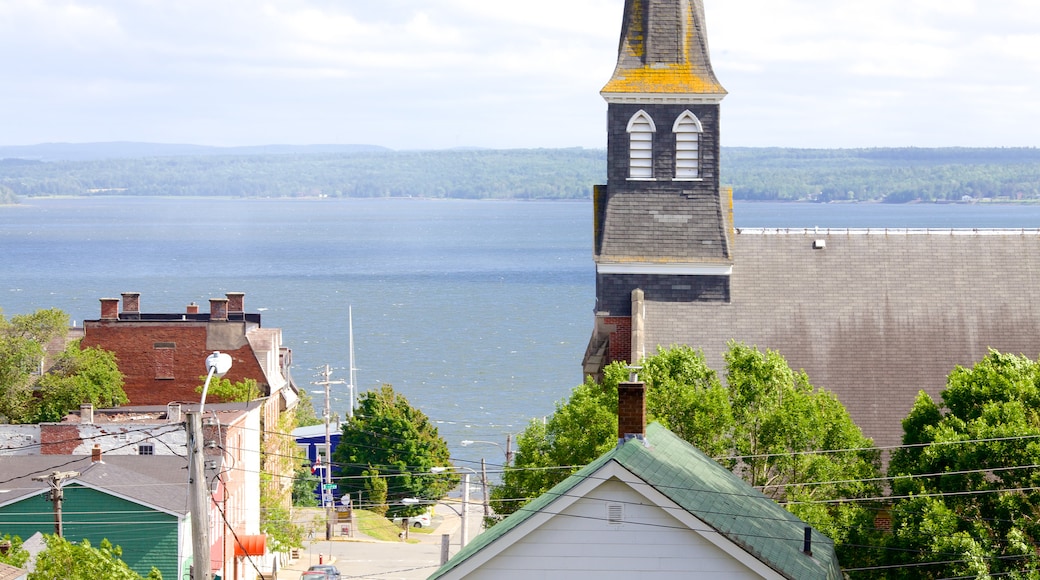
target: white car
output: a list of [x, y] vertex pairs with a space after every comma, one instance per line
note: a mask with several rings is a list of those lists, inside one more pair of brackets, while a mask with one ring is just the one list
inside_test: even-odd
[[393, 519], [393, 523], [399, 526], [403, 524], [406, 518], [410, 526], [417, 528], [424, 528], [432, 526], [432, 518], [428, 512], [422, 514], [405, 518], [398, 517]]

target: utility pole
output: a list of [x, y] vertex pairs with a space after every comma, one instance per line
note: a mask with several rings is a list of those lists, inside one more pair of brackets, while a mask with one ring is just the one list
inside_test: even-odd
[[55, 471], [47, 476], [34, 476], [32, 480], [47, 482], [51, 489], [49, 500], [53, 502], [54, 508], [55, 534], [59, 537], [63, 537], [62, 509], [63, 493], [62, 482], [67, 479], [79, 476], [79, 472], [72, 471], [62, 472]]
[[342, 384], [346, 381], [332, 381], [330, 378], [332, 371], [326, 363], [323, 374], [323, 380], [315, 383], [324, 386], [324, 410], [323, 414], [325, 427], [325, 466], [321, 497], [326, 511], [326, 541], [330, 541], [332, 537], [332, 519], [334, 507], [334, 497], [331, 479], [332, 459], [331, 455], [330, 408], [330, 384]]
[[196, 412], [188, 412], [185, 414], [188, 442], [190, 499], [189, 503], [191, 515], [193, 559], [192, 580], [210, 580], [210, 564], [209, 518], [208, 506], [210, 499], [204, 469], [203, 440], [201, 414]]

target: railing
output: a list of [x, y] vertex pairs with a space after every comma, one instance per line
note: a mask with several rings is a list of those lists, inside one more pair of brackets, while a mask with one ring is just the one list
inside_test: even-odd
[[882, 228], [736, 228], [736, 233], [740, 235], [894, 235], [972, 236], [1040, 236], [1040, 228]]

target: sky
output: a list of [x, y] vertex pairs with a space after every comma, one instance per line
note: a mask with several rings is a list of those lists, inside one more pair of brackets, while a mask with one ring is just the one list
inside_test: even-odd
[[[229, 146], [275, 144], [374, 144], [396, 149], [605, 147], [605, 103], [599, 94], [615, 65], [624, 0], [379, 0], [0, 0], [0, 145], [133, 141]], [[730, 94], [722, 103], [723, 146], [842, 147], [1039, 146], [1040, 133], [1040, 1], [1027, 0], [704, 0], [714, 70]]]

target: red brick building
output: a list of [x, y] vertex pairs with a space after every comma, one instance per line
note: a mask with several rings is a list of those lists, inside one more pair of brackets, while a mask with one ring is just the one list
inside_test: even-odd
[[199, 307], [193, 303], [180, 313], [146, 313], [141, 311], [140, 293], [122, 293], [122, 311], [118, 298], [102, 298], [100, 319], [84, 321], [82, 347], [99, 347], [114, 353], [124, 377], [124, 389], [131, 405], [165, 405], [171, 402], [192, 402], [200, 400], [196, 388], [204, 382], [206, 357], [216, 350], [232, 356], [233, 365], [225, 377], [234, 383], [249, 378], [256, 380], [263, 396], [280, 399], [280, 411], [295, 406], [296, 391], [289, 378], [291, 350], [282, 346], [281, 329], [262, 329], [260, 313], [245, 313], [243, 293], [234, 292], [210, 300], [209, 312], [199, 312]]

